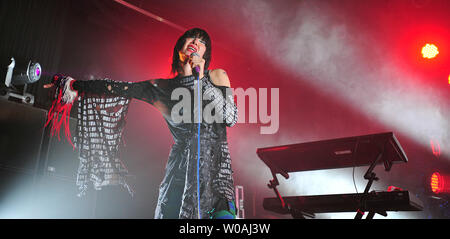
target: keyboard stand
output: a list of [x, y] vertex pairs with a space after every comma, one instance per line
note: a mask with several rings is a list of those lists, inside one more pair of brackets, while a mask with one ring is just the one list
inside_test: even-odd
[[[279, 184], [279, 182], [277, 178], [276, 173], [272, 171], [273, 179], [269, 181], [269, 183], [267, 186], [271, 189], [273, 189], [277, 198], [279, 199], [282, 206], [283, 210], [287, 211], [295, 219], [306, 219], [305, 216], [311, 218], [315, 218], [315, 214], [310, 212], [305, 211], [296, 209], [291, 207], [288, 202], [287, 204], [281, 195], [278, 190], [277, 187]], [[279, 169], [279, 173], [283, 175], [287, 180], [289, 177], [288, 173], [285, 172]]]
[[[373, 219], [376, 213], [387, 217], [387, 212], [397, 208], [407, 211], [414, 209], [413, 211], [422, 209], [411, 204], [405, 208], [395, 205], [393, 206], [373, 205], [373, 198], [378, 198], [378, 193], [373, 191], [369, 192], [374, 181], [380, 180], [373, 171], [376, 165], [383, 163], [385, 171], [389, 171], [394, 163], [406, 163], [408, 160], [401, 146], [392, 132], [383, 133], [310, 142], [262, 148], [257, 149], [257, 154], [261, 159], [270, 169], [273, 177], [267, 186], [274, 191], [276, 198], [272, 198], [277, 202], [269, 201], [274, 213], [290, 214], [295, 218], [315, 217], [314, 213], [332, 212], [331, 208], [327, 208], [325, 204], [321, 205], [316, 203], [312, 203], [313, 206], [308, 208], [308, 205], [288, 197], [283, 198], [277, 188], [279, 184], [276, 174], [280, 174], [288, 180], [290, 172], [295, 172], [328, 169], [353, 167], [370, 166], [364, 175], [364, 179], [368, 180], [363, 193], [357, 193], [357, 199], [349, 203], [352, 205], [345, 212], [357, 212], [354, 219], [362, 219], [363, 215], [368, 212], [366, 219]], [[386, 194], [389, 196], [400, 197], [403, 201], [405, 195]], [[336, 198], [338, 204], [348, 199]], [[341, 208], [337, 208], [338, 212], [343, 212]], [[380, 195], [386, 196], [385, 191]], [[326, 199], [331, 195], [324, 195]], [[350, 159], [348, 154], [352, 154]]]
[[[368, 180], [368, 182], [365, 188], [362, 199], [359, 203], [359, 209], [358, 209], [354, 219], [362, 219], [363, 215], [365, 214], [366, 208], [366, 200], [369, 194], [370, 187], [372, 186], [373, 182], [374, 181], [378, 181], [379, 179], [373, 171], [375, 167], [379, 162], [382, 158], [385, 151], [386, 146], [386, 142], [381, 148], [379, 153], [375, 161], [373, 161], [366, 172], [364, 176], [364, 179]], [[376, 212], [377, 213], [386, 217], [387, 215], [386, 211], [378, 211], [380, 212], [369, 211], [368, 215], [367, 215], [366, 219], [373, 219], [373, 218]], [[386, 160], [384, 162], [385, 170], [388, 171], [391, 169], [392, 163]], [[356, 150], [355, 153], [356, 155]]]

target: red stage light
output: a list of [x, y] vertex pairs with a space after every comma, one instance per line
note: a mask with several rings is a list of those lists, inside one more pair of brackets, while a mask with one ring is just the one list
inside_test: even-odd
[[435, 155], [438, 159], [441, 153], [441, 151], [440, 146], [438, 142], [434, 142], [433, 140], [430, 140], [432, 152], [434, 156]]
[[442, 185], [439, 184], [443, 182], [442, 181], [441, 177], [439, 173], [433, 173], [431, 177], [430, 184], [431, 190], [435, 193], [439, 193], [442, 189]]
[[430, 185], [432, 192], [437, 193], [435, 194], [444, 193], [450, 193], [450, 185], [448, 185], [450, 182], [450, 175], [441, 175], [440, 173], [436, 172], [432, 174], [430, 180]]
[[422, 53], [423, 58], [431, 59], [436, 57], [439, 53], [437, 46], [433, 44], [426, 44], [422, 49], [421, 53]]

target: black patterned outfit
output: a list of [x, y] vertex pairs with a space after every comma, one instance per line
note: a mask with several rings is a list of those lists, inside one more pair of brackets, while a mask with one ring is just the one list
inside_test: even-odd
[[[216, 112], [224, 121], [208, 123], [203, 120], [200, 124], [200, 137], [198, 134], [198, 123], [193, 121], [177, 123], [171, 117], [172, 108], [178, 103], [180, 99], [172, 100], [171, 95], [174, 90], [181, 87], [187, 89], [191, 94], [191, 102], [194, 106], [190, 113], [193, 120], [198, 112], [195, 106], [194, 90], [197, 86], [195, 76], [182, 77], [178, 76], [172, 79], [160, 79], [133, 83], [129, 82], [118, 82], [110, 80], [74, 81], [71, 87], [79, 92], [81, 97], [86, 94], [117, 96], [127, 99], [134, 98], [147, 102], [155, 106], [163, 115], [173, 136], [174, 141], [167, 164], [164, 178], [160, 186], [157, 206], [155, 212], [155, 218], [198, 218], [200, 213], [200, 218], [216, 218], [214, 213], [227, 211], [235, 216], [236, 210], [234, 204], [235, 197], [230, 155], [228, 147], [226, 127], [232, 127], [237, 121], [237, 108], [234, 103], [233, 97], [226, 87], [214, 85], [210, 80], [209, 71], [205, 71], [205, 76], [201, 79], [203, 94], [209, 97], [203, 97], [203, 108], [212, 102], [220, 112]], [[200, 202], [198, 204], [197, 179], [197, 165], [198, 153], [200, 154], [199, 174]], [[200, 152], [198, 152], [198, 136], [200, 140]], [[80, 138], [81, 133], [76, 136]], [[197, 209], [200, 203], [200, 210]], [[112, 144], [117, 144], [115, 140]]]

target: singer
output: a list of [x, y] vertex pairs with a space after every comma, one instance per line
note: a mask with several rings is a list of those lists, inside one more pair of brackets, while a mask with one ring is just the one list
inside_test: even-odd
[[[77, 133], [74, 138], [75, 146], [80, 152], [80, 164], [77, 183], [84, 194], [88, 182], [92, 182], [95, 187], [118, 184], [124, 185], [131, 191], [125, 180], [126, 170], [118, 158], [117, 153], [121, 140], [124, 119], [131, 99], [142, 100], [155, 106], [162, 114], [173, 136], [174, 142], [170, 152], [164, 177], [160, 185], [157, 205], [154, 218], [177, 218], [190, 219], [195, 218], [228, 219], [235, 218], [236, 213], [234, 189], [230, 155], [228, 147], [226, 127], [231, 127], [237, 123], [237, 109], [230, 91], [230, 80], [223, 69], [208, 70], [211, 58], [211, 41], [207, 32], [197, 27], [187, 31], [178, 39], [173, 50], [172, 67], [173, 79], [159, 79], [136, 82], [122, 82], [105, 79], [82, 81], [60, 75], [55, 76], [52, 83], [43, 87], [48, 88], [55, 86], [55, 99], [49, 113], [47, 125], [52, 122], [52, 131], [59, 131], [61, 124], [66, 125], [66, 135], [70, 138], [66, 119], [59, 120], [56, 112], [67, 116], [74, 101], [78, 99], [78, 119]], [[202, 99], [208, 104], [213, 103], [223, 121], [210, 123], [200, 120], [200, 122], [174, 122], [171, 116], [172, 108], [177, 102], [171, 98], [171, 94], [175, 89], [184, 88], [193, 93], [201, 82], [202, 94], [209, 96]], [[192, 112], [179, 112], [183, 114], [197, 115], [196, 107], [190, 107]]]

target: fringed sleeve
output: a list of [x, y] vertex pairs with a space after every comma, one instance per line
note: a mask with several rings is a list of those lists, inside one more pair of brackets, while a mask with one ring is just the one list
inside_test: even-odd
[[[119, 150], [122, 145], [122, 135], [130, 101], [134, 98], [151, 103], [157, 98], [157, 89], [150, 81], [134, 82], [116, 82], [109, 79], [105, 79], [86, 81], [78, 81], [68, 77], [58, 75], [53, 78], [56, 89], [55, 99], [49, 112], [46, 126], [52, 122], [52, 136], [60, 131], [61, 125], [64, 125], [66, 136], [73, 147], [79, 151], [80, 162], [77, 175], [77, 185], [80, 191], [79, 196], [85, 195], [90, 181], [96, 190], [100, 190], [104, 185], [121, 185], [128, 189], [129, 193], [133, 195], [133, 191], [127, 182], [128, 171], [119, 156]], [[75, 145], [72, 144], [69, 125], [70, 109], [78, 98], [78, 105], [76, 134], [74, 138]]]
[[50, 132], [52, 137], [56, 134], [58, 135], [58, 139], [60, 140], [60, 134], [61, 126], [64, 126], [66, 137], [71, 145], [75, 148], [72, 142], [71, 137], [69, 124], [70, 114], [73, 104], [73, 102], [78, 98], [78, 93], [72, 90], [70, 85], [74, 83], [74, 79], [60, 75], [55, 75], [53, 78], [53, 83], [55, 86], [55, 90], [54, 99], [48, 113], [46, 122], [45, 127], [51, 124]]

